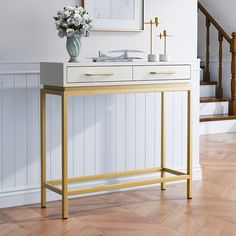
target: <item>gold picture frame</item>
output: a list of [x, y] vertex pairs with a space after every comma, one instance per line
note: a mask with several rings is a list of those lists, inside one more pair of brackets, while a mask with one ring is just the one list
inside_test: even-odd
[[[145, 7], [145, 0], [139, 0], [140, 1], [142, 9], [141, 8], [141, 13], [140, 17], [141, 21], [141, 27], [138, 29], [127, 28], [127, 29], [120, 27], [121, 28], [117, 27], [114, 28], [110, 27], [96, 27], [91, 31], [99, 31], [121, 32], [142, 32], [144, 29], [144, 21], [145, 15], [144, 17]], [[87, 8], [88, 8], [88, 6], [87, 4], [92, 0], [82, 0], [82, 7], [89, 11]], [[112, 19], [107, 19], [105, 20], [109, 21]], [[137, 0], [135, 0], [135, 1], [139, 1]], [[92, 15], [91, 15], [92, 17], [94, 16]]]

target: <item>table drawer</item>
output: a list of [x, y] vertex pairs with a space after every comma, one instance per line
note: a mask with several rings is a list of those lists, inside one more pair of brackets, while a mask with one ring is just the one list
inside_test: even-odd
[[138, 66], [140, 67], [135, 66], [134, 69], [133, 80], [140, 81], [151, 80], [149, 81], [160, 80], [186, 80], [191, 79], [191, 68], [190, 64], [185, 66]]
[[132, 69], [131, 65], [130, 67], [126, 66], [128, 67], [68, 67], [67, 70], [67, 82], [70, 83], [80, 83], [99, 82], [103, 82], [132, 81]]

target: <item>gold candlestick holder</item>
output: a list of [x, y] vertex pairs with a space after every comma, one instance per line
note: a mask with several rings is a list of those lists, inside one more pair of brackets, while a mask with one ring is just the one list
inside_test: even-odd
[[169, 61], [170, 60], [170, 56], [171, 55], [167, 54], [167, 38], [169, 37], [173, 37], [170, 35], [168, 35], [166, 30], [164, 30], [162, 34], [161, 32], [159, 36], [161, 40], [164, 39], [164, 53], [159, 55], [159, 60], [163, 62]]
[[149, 22], [145, 22], [145, 24], [150, 25], [150, 54], [148, 56], [148, 62], [155, 62], [157, 60], [156, 55], [157, 54], [153, 54], [153, 26], [156, 26], [157, 29], [160, 23], [159, 20], [158, 16], [157, 18], [156, 16], [154, 22], [153, 19], [149, 19], [151, 20]]

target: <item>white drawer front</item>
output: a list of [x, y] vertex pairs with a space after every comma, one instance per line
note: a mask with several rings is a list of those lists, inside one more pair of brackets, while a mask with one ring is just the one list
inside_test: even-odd
[[82, 83], [99, 82], [103, 82], [132, 81], [132, 69], [131, 65], [130, 67], [126, 66], [128, 67], [68, 67], [67, 70], [67, 82], [70, 83]]
[[185, 66], [138, 66], [140, 67], [135, 66], [134, 68], [134, 72], [133, 79], [139, 81], [143, 81], [148, 80], [152, 81], [159, 80], [190, 80], [191, 78], [191, 68], [190, 64]]

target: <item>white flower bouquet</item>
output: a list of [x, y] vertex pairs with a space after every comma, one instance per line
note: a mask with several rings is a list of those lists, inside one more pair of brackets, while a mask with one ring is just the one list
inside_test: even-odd
[[66, 6], [62, 11], [58, 11], [57, 16], [54, 17], [56, 28], [58, 31], [58, 35], [60, 38], [73, 36], [75, 37], [88, 36], [89, 31], [92, 29], [92, 23], [93, 19], [89, 16], [87, 11], [82, 7], [74, 6], [76, 7]]

